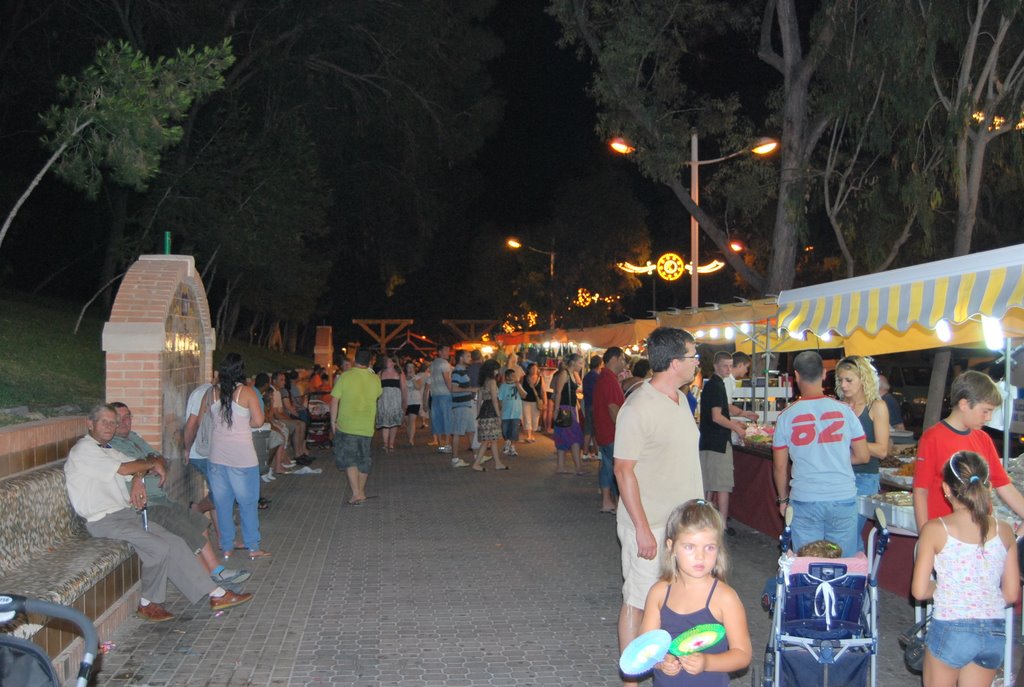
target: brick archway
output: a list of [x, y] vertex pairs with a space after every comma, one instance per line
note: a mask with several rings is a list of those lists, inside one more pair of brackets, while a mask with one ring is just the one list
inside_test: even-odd
[[215, 340], [205, 288], [196, 270], [193, 256], [179, 255], [148, 255], [140, 257], [127, 273], [118, 291], [110, 317], [104, 328], [102, 345], [106, 355], [106, 400], [125, 402], [132, 409], [134, 430], [169, 458], [178, 460], [183, 455], [180, 429], [188, 395], [197, 385], [210, 380]]

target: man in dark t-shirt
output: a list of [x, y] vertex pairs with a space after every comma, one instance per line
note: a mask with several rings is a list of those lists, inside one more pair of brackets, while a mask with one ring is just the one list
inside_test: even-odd
[[[745, 436], [745, 425], [730, 418], [729, 399], [724, 381], [732, 372], [732, 354], [723, 351], [716, 354], [714, 361], [714, 374], [705, 382], [700, 399], [700, 427], [699, 454], [706, 498], [717, 506], [723, 519], [727, 524], [729, 497], [734, 485], [733, 462], [731, 443], [731, 433], [736, 432], [741, 438]], [[730, 525], [725, 530], [731, 537], [736, 532]]]

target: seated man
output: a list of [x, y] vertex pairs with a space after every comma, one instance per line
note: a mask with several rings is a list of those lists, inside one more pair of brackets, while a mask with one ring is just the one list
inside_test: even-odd
[[272, 421], [287, 427], [291, 438], [294, 461], [308, 455], [305, 445], [306, 426], [304, 422], [290, 416], [291, 411], [285, 404], [284, 397], [286, 393], [287, 377], [286, 372], [278, 371], [273, 374], [271, 381], [272, 402], [267, 414]]
[[[144, 477], [147, 501], [148, 522], [155, 522], [185, 541], [215, 582], [235, 592], [240, 591], [236, 586], [252, 576], [248, 571], [230, 569], [220, 564], [209, 540], [208, 532], [211, 522], [197, 511], [189, 509], [171, 500], [160, 486], [160, 476], [151, 473]], [[166, 471], [166, 459], [154, 449], [138, 434], [132, 431], [132, 413], [124, 403], [114, 402], [109, 405], [116, 410], [118, 422], [114, 437], [110, 441], [111, 446], [132, 460], [157, 460]]]
[[270, 470], [260, 478], [265, 482], [270, 482], [274, 480], [277, 474], [286, 474], [298, 465], [295, 461], [288, 461], [287, 452], [289, 430], [286, 426], [273, 419], [267, 409], [272, 406], [272, 390], [270, 382], [270, 376], [266, 373], [260, 372], [255, 379], [255, 387], [262, 404], [267, 421], [271, 429], [269, 444], [270, 456]]
[[289, 370], [287, 373], [287, 382], [284, 390], [282, 390], [283, 397], [283, 401], [287, 411], [292, 418], [297, 419], [308, 425], [310, 418], [307, 406], [307, 395], [300, 386], [299, 381], [299, 373], [295, 370]]
[[169, 579], [192, 603], [208, 595], [211, 610], [218, 611], [248, 602], [253, 596], [249, 593], [235, 593], [215, 584], [195, 558], [185, 541], [154, 522], [145, 527], [137, 511], [147, 504], [143, 476], [150, 471], [157, 473], [161, 486], [167, 474], [160, 460], [132, 460], [109, 445], [118, 424], [116, 411], [108, 405], [99, 405], [90, 412], [87, 423], [88, 434], [78, 441], [71, 450], [64, 466], [69, 499], [76, 512], [86, 520], [86, 529], [91, 535], [126, 541], [134, 547], [142, 563], [140, 604], [136, 614], [144, 620], [161, 623], [174, 617], [162, 607], [166, 597], [166, 584]]

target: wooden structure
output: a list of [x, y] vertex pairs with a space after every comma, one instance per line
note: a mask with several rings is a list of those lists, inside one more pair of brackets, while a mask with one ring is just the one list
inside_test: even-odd
[[441, 322], [455, 333], [459, 340], [464, 341], [481, 341], [483, 336], [487, 335], [499, 324], [499, 320], [487, 319], [446, 319]]
[[388, 347], [388, 343], [401, 333], [403, 329], [412, 325], [415, 320], [409, 319], [353, 319], [352, 322], [358, 325], [371, 336], [377, 343], [380, 351], [386, 351]]

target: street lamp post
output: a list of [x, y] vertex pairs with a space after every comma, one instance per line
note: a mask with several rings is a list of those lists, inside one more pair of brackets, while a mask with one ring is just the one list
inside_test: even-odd
[[[760, 138], [752, 147], [743, 149], [722, 157], [709, 160], [700, 160], [698, 154], [698, 135], [695, 131], [691, 137], [691, 158], [683, 164], [690, 166], [690, 195], [694, 205], [699, 205], [699, 166], [713, 164], [734, 158], [749, 152], [759, 156], [771, 153], [778, 147], [778, 141], [768, 138]], [[699, 224], [694, 214], [691, 213], [690, 224], [691, 309], [699, 308], [699, 272], [698, 268], [699, 236]], [[609, 144], [612, 150], [620, 154], [632, 154], [636, 148], [621, 138], [615, 138]]]
[[554, 330], [555, 326], [556, 300], [555, 289], [555, 259], [556, 253], [554, 249], [554, 238], [552, 237], [551, 241], [552, 249], [549, 251], [536, 248], [522, 243], [514, 238], [509, 238], [506, 243], [509, 247], [514, 249], [525, 248], [534, 252], [547, 255], [549, 256], [549, 275], [550, 283], [549, 287], [550, 299], [550, 305], [549, 328]]

